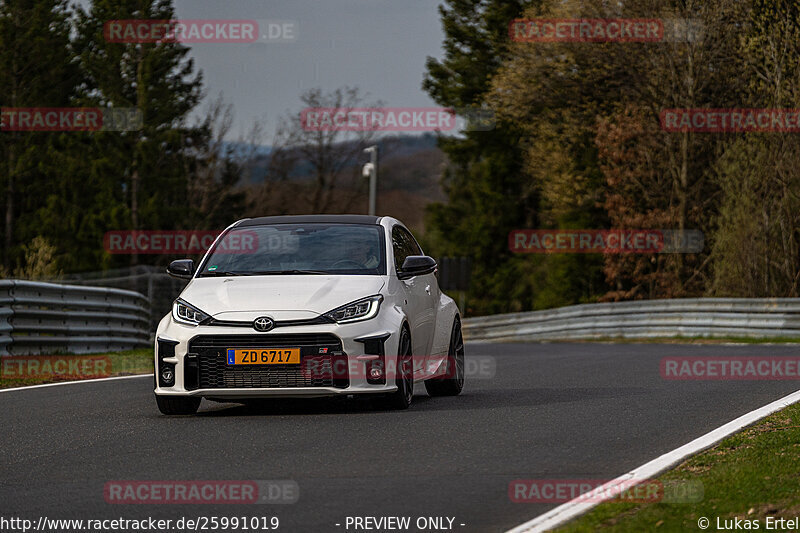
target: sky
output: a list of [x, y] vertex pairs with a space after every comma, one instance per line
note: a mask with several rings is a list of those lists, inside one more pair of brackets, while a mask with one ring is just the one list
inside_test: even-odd
[[[301, 109], [300, 96], [306, 90], [318, 87], [327, 92], [343, 86], [355, 86], [368, 95], [367, 102], [381, 101], [388, 107], [423, 107], [436, 105], [421, 88], [426, 56], [441, 57], [443, 36], [438, 10], [439, 0], [176, 0], [175, 4], [178, 19], [260, 19], [294, 21], [298, 32], [294, 41], [247, 44], [201, 43], [189, 45], [197, 67], [203, 71], [205, 91], [208, 99], [222, 93], [225, 100], [234, 105], [235, 121], [227, 140], [235, 140], [246, 133], [254, 119], [262, 120], [271, 135], [279, 117]], [[80, 0], [85, 7], [89, 0]]]

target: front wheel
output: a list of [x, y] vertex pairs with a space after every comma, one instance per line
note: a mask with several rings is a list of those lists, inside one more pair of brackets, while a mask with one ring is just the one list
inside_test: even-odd
[[398, 349], [396, 379], [397, 390], [385, 397], [385, 404], [387, 408], [399, 410], [407, 409], [411, 404], [413, 396], [413, 361], [410, 334], [405, 326], [401, 331], [398, 345]]
[[460, 394], [463, 388], [465, 377], [465, 352], [459, 317], [456, 317], [453, 325], [448, 353], [446, 361], [447, 368], [444, 376], [437, 377], [425, 381], [425, 386], [427, 391], [430, 396], [454, 396]]
[[190, 415], [196, 413], [201, 402], [201, 398], [197, 397], [164, 396], [156, 395], [157, 406], [161, 412], [166, 415]]

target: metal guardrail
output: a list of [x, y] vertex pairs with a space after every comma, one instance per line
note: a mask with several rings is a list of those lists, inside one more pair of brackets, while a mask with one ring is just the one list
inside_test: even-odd
[[773, 298], [757, 299], [735, 298], [698, 298], [694, 299], [648, 300], [615, 303], [583, 304], [548, 310], [470, 318], [463, 320], [463, 331], [466, 340], [474, 342], [490, 342], [622, 338], [697, 337], [734, 337], [751, 338], [800, 337], [800, 298]]
[[[474, 342], [490, 342], [621, 338], [696, 337], [734, 337], [751, 338], [800, 337], [800, 298], [741, 299], [737, 298], [699, 298], [668, 300], [644, 300], [618, 303], [584, 304], [548, 310], [470, 318], [463, 320], [464, 339]], [[121, 289], [14, 280], [0, 280], [0, 356], [69, 353], [77, 354], [124, 350], [148, 345], [151, 335], [149, 302], [145, 296], [137, 292]]]
[[144, 295], [131, 291], [100, 287], [84, 287], [51, 283], [14, 280], [0, 280], [0, 356], [71, 353], [80, 354], [125, 350], [149, 345], [150, 338], [148, 302]]
[[174, 278], [167, 274], [164, 267], [139, 265], [134, 267], [130, 267], [90, 273], [73, 274], [58, 282], [74, 285], [114, 288], [138, 292], [146, 296], [150, 311], [150, 330], [155, 331], [159, 322], [163, 316], [171, 312], [173, 302], [184, 288], [188, 282], [187, 280]]

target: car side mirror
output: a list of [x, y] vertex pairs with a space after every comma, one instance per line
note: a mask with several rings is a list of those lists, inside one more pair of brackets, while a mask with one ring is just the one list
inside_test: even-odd
[[428, 256], [407, 256], [401, 268], [397, 273], [399, 280], [407, 279], [415, 276], [427, 274], [434, 272], [437, 268], [437, 264], [435, 260]]
[[194, 270], [194, 262], [190, 259], [174, 260], [170, 263], [166, 270], [168, 274], [174, 277], [187, 279], [192, 277]]

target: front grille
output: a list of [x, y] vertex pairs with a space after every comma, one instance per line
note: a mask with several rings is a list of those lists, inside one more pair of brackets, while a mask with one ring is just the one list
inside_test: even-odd
[[[334, 376], [333, 367], [339, 368], [343, 361], [346, 368], [347, 355], [343, 353], [340, 339], [333, 334], [286, 334], [280, 335], [263, 334], [259, 335], [200, 335], [189, 342], [189, 354], [196, 354], [198, 362], [198, 387], [204, 389], [249, 388], [326, 387], [346, 388], [349, 384], [349, 377], [344, 373]], [[235, 366], [226, 364], [226, 348], [286, 348], [288, 347], [300, 347], [300, 365], [247, 365]]]

